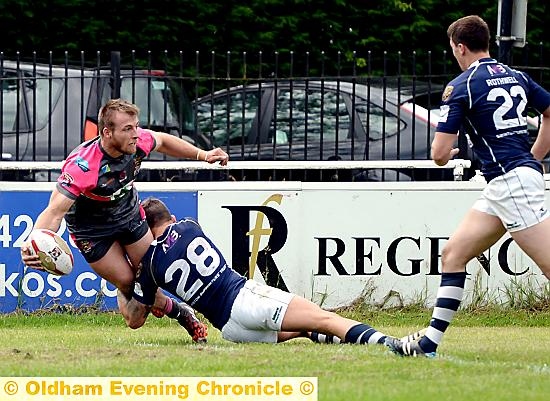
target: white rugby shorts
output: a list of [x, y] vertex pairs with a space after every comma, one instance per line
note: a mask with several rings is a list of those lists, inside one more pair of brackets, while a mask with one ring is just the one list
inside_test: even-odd
[[295, 295], [252, 280], [248, 280], [235, 299], [228, 322], [224, 325], [221, 331], [224, 339], [234, 342], [256, 342], [273, 343], [277, 342], [277, 334], [281, 329], [282, 322], [290, 302]]
[[480, 198], [474, 203], [473, 208], [482, 212], [498, 217], [509, 232], [519, 231], [540, 223], [550, 215], [546, 205], [545, 196], [545, 182], [541, 173], [530, 167], [520, 166], [490, 181], [484, 189]]

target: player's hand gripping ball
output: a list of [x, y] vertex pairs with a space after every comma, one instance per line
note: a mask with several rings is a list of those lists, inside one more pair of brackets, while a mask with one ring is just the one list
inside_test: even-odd
[[66, 241], [55, 232], [45, 229], [34, 229], [31, 233], [28, 239], [30, 246], [31, 253], [38, 255], [41, 263], [44, 268], [48, 273], [60, 276], [70, 274], [73, 268], [74, 260], [73, 255]]

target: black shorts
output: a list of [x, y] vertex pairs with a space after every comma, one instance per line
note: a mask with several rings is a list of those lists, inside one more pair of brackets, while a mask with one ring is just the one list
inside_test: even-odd
[[138, 212], [135, 217], [125, 224], [116, 228], [108, 235], [102, 237], [90, 239], [81, 238], [77, 239], [71, 234], [71, 237], [85, 259], [89, 263], [93, 263], [101, 259], [108, 251], [115, 242], [125, 245], [131, 244], [139, 240], [145, 236], [149, 228], [146, 222], [143, 210], [140, 205], [139, 214]]

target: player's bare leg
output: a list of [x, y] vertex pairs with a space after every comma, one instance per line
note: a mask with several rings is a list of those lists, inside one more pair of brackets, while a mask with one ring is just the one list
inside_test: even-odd
[[437, 348], [442, 339], [445, 332], [456, 313], [462, 301], [466, 277], [466, 264], [494, 244], [506, 231], [499, 218], [475, 209], [470, 209], [456, 230], [450, 238], [442, 252], [442, 270], [441, 282], [438, 292], [430, 324], [423, 335], [412, 341], [390, 337], [386, 341], [386, 345], [395, 353], [403, 356], [428, 357], [435, 357]]
[[315, 332], [335, 337], [347, 343], [368, 344], [383, 344], [386, 336], [380, 332], [368, 325], [354, 320], [343, 317], [335, 313], [324, 310], [314, 303], [300, 296], [295, 296], [290, 302], [282, 323], [282, 331]]
[[133, 287], [135, 276], [135, 270], [126, 257], [123, 248], [118, 243], [114, 243], [104, 256], [96, 262], [90, 263], [90, 265], [95, 272], [100, 276], [115, 286], [126, 296], [130, 297], [133, 291]]
[[299, 332], [293, 332], [281, 331], [280, 333], [279, 331], [277, 338], [277, 342], [284, 342], [293, 339], [301, 337], [307, 337], [307, 333]]
[[445, 273], [464, 272], [468, 262], [486, 250], [493, 245], [504, 235], [506, 231], [501, 221], [498, 217], [485, 213], [475, 209], [470, 209], [466, 214], [462, 221], [452, 235], [442, 251], [442, 271]]
[[511, 235], [514, 240], [518, 245], [537, 265], [548, 279], [550, 279], [550, 217], [540, 223], [520, 231], [512, 232]]

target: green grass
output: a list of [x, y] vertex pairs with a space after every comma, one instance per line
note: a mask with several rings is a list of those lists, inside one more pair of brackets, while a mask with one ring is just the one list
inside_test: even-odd
[[[287, 376], [317, 376], [319, 381], [319, 400], [335, 401], [374, 400], [495, 400], [547, 400], [550, 389], [550, 310], [536, 312], [497, 310], [460, 311], [448, 332], [435, 360], [398, 358], [380, 346], [320, 345], [302, 339], [276, 345], [264, 344], [234, 344], [223, 340], [216, 329], [210, 328], [209, 344], [202, 346], [193, 344], [184, 330], [168, 319], [150, 319], [143, 328], [133, 331], [125, 327], [121, 317], [115, 313], [8, 315], [0, 315], [0, 376]], [[348, 316], [359, 318], [390, 334], [402, 335], [426, 325], [430, 317], [430, 311], [412, 308], [377, 312], [354, 309], [342, 312]]]

